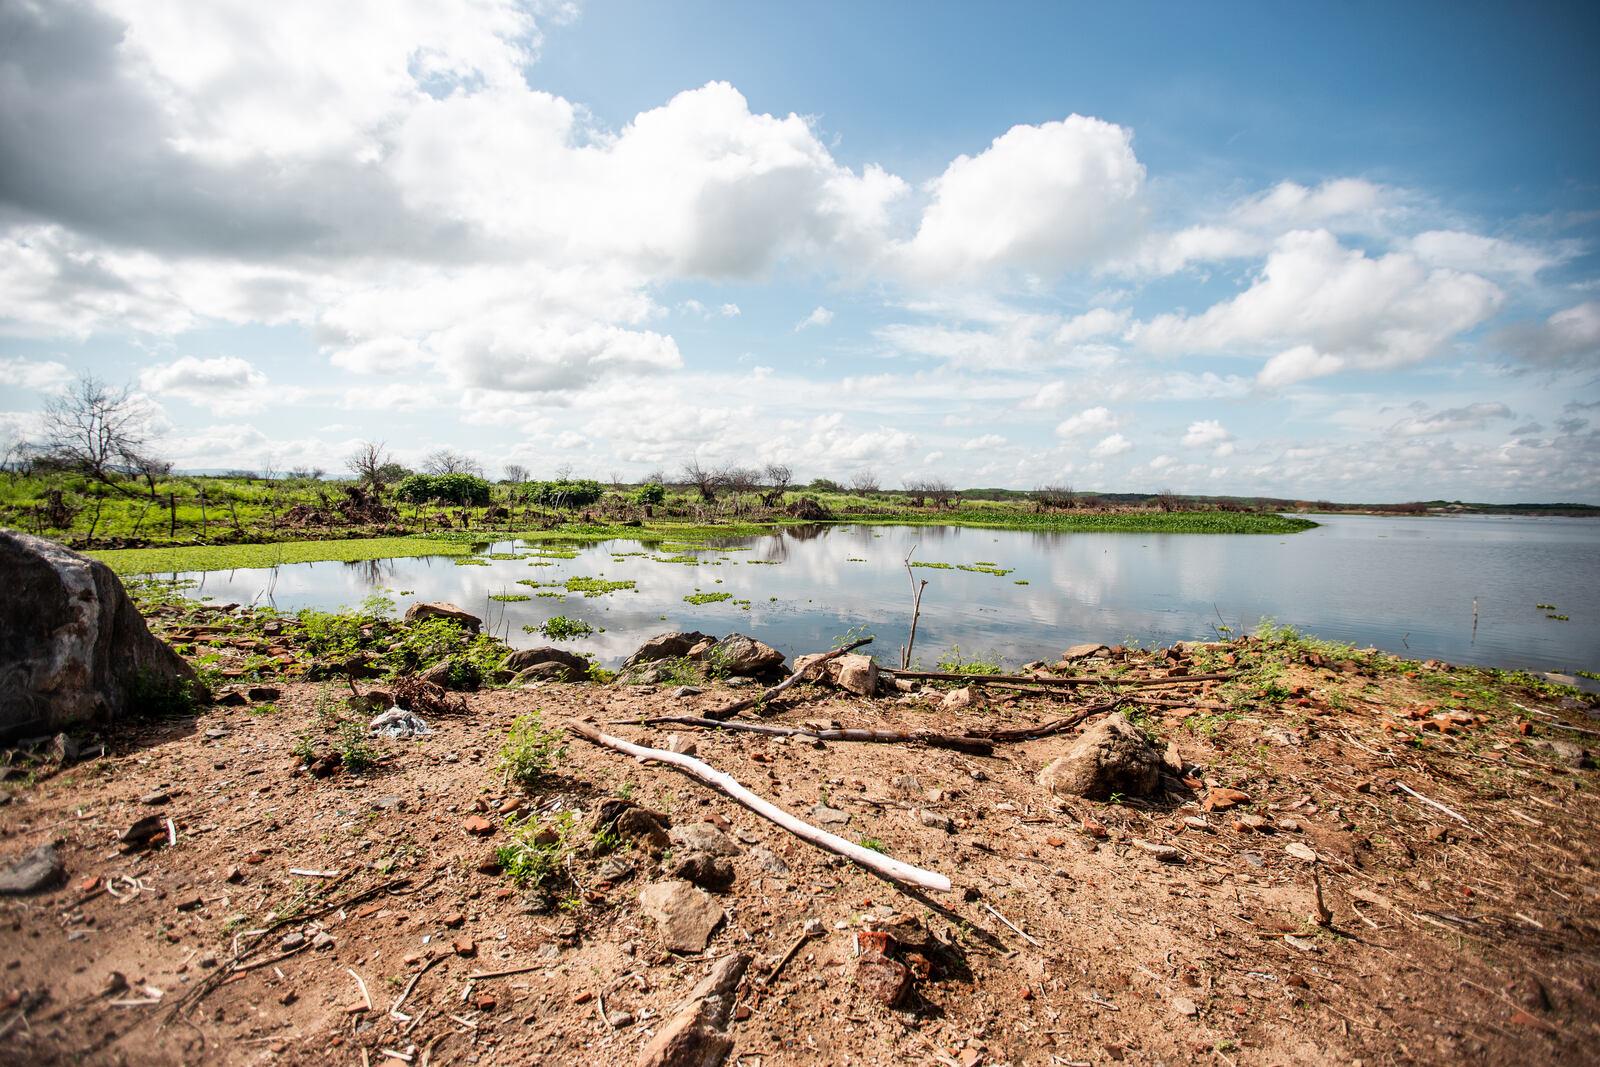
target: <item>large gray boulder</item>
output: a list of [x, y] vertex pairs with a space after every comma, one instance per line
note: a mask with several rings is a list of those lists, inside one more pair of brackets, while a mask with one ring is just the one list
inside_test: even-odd
[[548, 646], [534, 648], [515, 650], [506, 657], [502, 664], [502, 668], [513, 672], [520, 672], [536, 666], [553, 663], [562, 665], [580, 677], [587, 676], [591, 664], [582, 656], [566, 650]]
[[777, 670], [783, 667], [785, 660], [783, 653], [760, 641], [746, 635], [734, 633], [726, 637], [702, 653], [701, 658], [706, 661], [718, 665], [731, 675], [763, 675]]
[[452, 603], [444, 602], [425, 602], [419, 601], [409, 605], [403, 619], [409, 623], [435, 617], [447, 619], [454, 622], [473, 633], [481, 632], [483, 622], [479, 617]]
[[108, 723], [140, 710], [138, 703], [182, 693], [203, 701], [207, 696], [191, 667], [164, 643], [152, 635], [116, 575], [103, 564], [42, 538], [0, 529], [0, 677], [0, 739], [52, 733], [83, 723]]
[[665, 659], [675, 659], [687, 655], [689, 651], [704, 642], [715, 640], [709, 635], [697, 632], [686, 632], [671, 631], [653, 635], [623, 662], [623, 670]]
[[1067, 753], [1048, 764], [1039, 775], [1039, 783], [1058, 796], [1074, 796], [1104, 801], [1113, 793], [1142, 797], [1154, 791], [1159, 782], [1163, 753], [1120, 713], [1114, 713], [1084, 732]]

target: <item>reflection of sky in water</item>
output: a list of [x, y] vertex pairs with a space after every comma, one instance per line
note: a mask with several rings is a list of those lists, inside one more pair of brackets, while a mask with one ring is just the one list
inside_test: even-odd
[[[1134, 640], [1146, 644], [1215, 637], [1217, 624], [1240, 631], [1267, 615], [1327, 638], [1455, 661], [1561, 670], [1600, 669], [1600, 524], [1588, 520], [1462, 517], [1415, 519], [1333, 516], [1319, 529], [1291, 536], [1062, 534], [958, 528], [808, 527], [734, 541], [696, 554], [700, 567], [611, 556], [643, 549], [629, 540], [582, 547], [576, 560], [509, 560], [459, 567], [448, 557], [288, 565], [280, 568], [190, 575], [201, 584], [192, 593], [223, 601], [270, 603], [282, 610], [351, 606], [384, 590], [403, 606], [415, 599], [452, 601], [482, 616], [516, 646], [547, 643], [521, 628], [559, 614], [582, 619], [608, 630], [573, 646], [614, 665], [649, 634], [666, 629], [753, 633], [790, 653], [816, 650], [856, 626], [876, 634], [879, 657], [894, 660], [907, 631], [911, 586], [902, 561], [914, 545], [914, 561], [968, 564], [986, 560], [1014, 571], [1006, 577], [919, 567], [915, 577], [928, 580], [918, 632], [919, 659], [928, 664], [955, 644], [968, 653], [997, 651], [1010, 664], [1052, 655], [1074, 642]], [[571, 574], [634, 580], [638, 588], [591, 599], [575, 595], [510, 603], [489, 601], [491, 593], [537, 593], [517, 580], [558, 581]], [[695, 606], [682, 600], [697, 589], [751, 601], [748, 611], [727, 602]], [[1571, 621], [1548, 620], [1537, 603], [1554, 603]], [[1474, 597], [1479, 611], [1476, 639], [1472, 630]]]

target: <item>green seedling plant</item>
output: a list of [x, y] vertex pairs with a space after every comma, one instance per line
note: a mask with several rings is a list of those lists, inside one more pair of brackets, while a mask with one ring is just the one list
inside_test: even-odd
[[508, 779], [525, 789], [532, 789], [551, 774], [557, 761], [565, 755], [564, 736], [561, 732], [544, 728], [539, 711], [532, 711], [514, 720], [499, 754], [499, 769], [505, 773]]

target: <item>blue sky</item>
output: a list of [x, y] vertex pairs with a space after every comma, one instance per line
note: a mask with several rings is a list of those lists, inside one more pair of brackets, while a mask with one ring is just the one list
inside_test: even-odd
[[49, 395], [82, 371], [133, 384], [168, 454], [184, 467], [340, 466], [358, 440], [382, 440], [405, 461], [450, 446], [485, 464], [634, 477], [684, 464], [788, 462], [806, 477], [873, 471], [885, 485], [932, 474], [963, 484], [1262, 494], [1343, 499], [1600, 500], [1600, 17], [1591, 5], [845, 5], [411, 3], [264, 4], [103, 1], [8, 4], [0, 25], [0, 436], [26, 438]]

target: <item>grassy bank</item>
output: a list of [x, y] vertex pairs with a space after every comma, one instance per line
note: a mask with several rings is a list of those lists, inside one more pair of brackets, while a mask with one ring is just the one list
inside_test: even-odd
[[325, 561], [350, 562], [386, 558], [439, 555], [467, 555], [472, 550], [469, 542], [408, 537], [377, 537], [373, 538], [206, 546], [183, 546], [92, 551], [88, 554], [104, 562], [119, 575], [154, 574], [262, 568], [286, 564]]
[[[0, 477], [0, 525], [57, 540], [81, 550], [317, 543], [413, 536], [453, 542], [494, 540], [512, 536], [541, 540], [629, 537], [650, 540], [744, 536], [803, 521], [787, 509], [806, 496], [835, 522], [956, 526], [1066, 532], [1287, 534], [1312, 527], [1312, 522], [1230, 503], [1227, 507], [1168, 501], [1171, 511], [1155, 505], [1079, 499], [1074, 507], [1049, 507], [1025, 494], [1000, 498], [952, 497], [941, 506], [912, 494], [888, 491], [860, 493], [832, 488], [797, 488], [775, 495], [724, 490], [712, 501], [684, 488], [664, 490], [659, 502], [645, 506], [630, 487], [617, 485], [580, 509], [535, 506], [522, 486], [504, 482], [490, 486], [487, 502], [471, 506], [403, 503], [389, 489], [379, 501], [361, 493], [353, 483], [305, 478], [206, 476], [158, 478], [153, 485], [128, 481], [112, 487], [72, 473]], [[213, 569], [321, 559], [367, 559], [389, 554], [411, 554], [354, 546], [280, 557], [195, 554], [197, 566], [184, 556], [181, 569]], [[157, 557], [115, 557], [118, 569], [172, 569], [168, 561]]]

